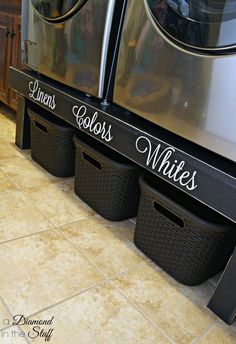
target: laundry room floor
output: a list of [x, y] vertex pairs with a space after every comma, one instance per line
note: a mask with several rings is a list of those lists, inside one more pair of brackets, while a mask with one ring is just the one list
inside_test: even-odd
[[134, 221], [127, 221], [116, 223], [106, 221], [96, 214], [73, 193], [73, 178], [62, 179], [51, 176], [31, 159], [29, 150], [22, 151], [14, 145], [15, 123], [0, 113], [0, 344], [46, 343], [59, 344], [111, 344], [166, 343], [223, 344], [236, 343], [236, 325], [229, 327], [214, 316], [206, 307], [214, 288], [212, 279], [197, 287], [187, 287], [178, 283], [166, 274], [143, 255], [133, 244]]

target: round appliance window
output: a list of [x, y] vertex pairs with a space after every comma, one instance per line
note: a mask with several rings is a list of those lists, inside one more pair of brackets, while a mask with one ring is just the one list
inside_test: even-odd
[[86, 1], [87, 0], [70, 0], [66, 1], [62, 0], [31, 0], [33, 6], [40, 15], [45, 19], [49, 21], [59, 21], [64, 20], [69, 17], [83, 5]]
[[202, 49], [226, 49], [236, 47], [236, 0], [146, 0], [152, 15], [159, 26], [162, 29], [173, 38], [184, 44]]
[[236, 18], [236, 4], [235, 0], [221, 1], [223, 0], [198, 0], [200, 1], [192, 0], [167, 0], [168, 5], [174, 10], [181, 15], [190, 19], [200, 22], [204, 22], [208, 23], [215, 22], [220, 22]]

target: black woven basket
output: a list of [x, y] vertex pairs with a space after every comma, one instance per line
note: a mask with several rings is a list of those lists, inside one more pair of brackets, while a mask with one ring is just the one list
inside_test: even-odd
[[50, 120], [45, 118], [34, 111], [30, 109], [28, 109], [31, 125], [31, 155], [33, 159], [54, 176], [61, 177], [69, 177], [74, 175], [75, 157], [75, 149], [73, 141], [73, 136], [76, 130], [65, 124], [65, 122], [57, 118], [50, 117]]
[[180, 282], [187, 285], [197, 285], [222, 270], [225, 266], [236, 244], [236, 228], [231, 222], [221, 216], [217, 213], [181, 191], [160, 179], [150, 176], [140, 179], [141, 191], [141, 197], [137, 219], [134, 241], [137, 247], [162, 268], [173, 277]]
[[84, 138], [80, 139], [75, 135], [74, 140], [76, 147], [75, 187], [75, 193], [100, 215], [109, 220], [115, 221], [119, 221], [136, 216], [140, 197], [139, 182], [138, 182], [140, 171], [138, 167], [132, 164], [126, 159], [108, 147], [89, 137], [86, 137], [86, 143]]

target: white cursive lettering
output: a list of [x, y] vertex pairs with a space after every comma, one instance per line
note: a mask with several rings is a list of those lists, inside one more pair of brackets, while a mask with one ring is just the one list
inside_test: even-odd
[[76, 121], [80, 129], [82, 128], [88, 130], [95, 135], [100, 137], [107, 142], [110, 142], [113, 138], [111, 131], [112, 126], [110, 125], [108, 126], [106, 122], [99, 122], [98, 120], [98, 116], [99, 118], [98, 112], [95, 112], [91, 118], [89, 115], [85, 115], [87, 114], [87, 109], [85, 105], [81, 105], [83, 106], [73, 106], [72, 111], [73, 115], [76, 117]]
[[50, 95], [42, 91], [40, 87], [39, 88], [39, 84], [38, 80], [33, 81], [29, 82], [29, 88], [30, 94], [29, 92], [29, 97], [38, 102], [50, 108], [51, 109], [55, 109], [56, 105], [56, 96], [54, 95]]
[[198, 186], [195, 181], [197, 171], [195, 171], [192, 173], [188, 171], [184, 171], [185, 161], [178, 162], [178, 160], [171, 161], [175, 152], [175, 149], [172, 147], [167, 147], [161, 151], [161, 144], [158, 144], [156, 148], [153, 148], [151, 141], [145, 136], [140, 136], [136, 141], [136, 148], [138, 152], [142, 154], [146, 154], [146, 166], [150, 165], [153, 170], [157, 169], [157, 171], [175, 182], [177, 182], [182, 186], [186, 188], [191, 191], [197, 188]]

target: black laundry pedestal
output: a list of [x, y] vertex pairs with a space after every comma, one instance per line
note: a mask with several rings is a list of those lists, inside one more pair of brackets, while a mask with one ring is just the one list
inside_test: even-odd
[[[30, 121], [27, 112], [27, 106], [35, 104], [49, 111], [54, 115], [59, 117], [78, 129], [87, 133], [137, 164], [146, 170], [160, 177], [209, 207], [236, 223], [236, 184], [235, 163], [208, 151], [160, 127], [156, 126], [134, 114], [113, 104], [105, 104], [95, 98], [90, 98], [79, 92], [27, 69], [21, 70], [10, 67], [10, 87], [18, 93], [18, 103], [16, 137], [16, 144], [22, 149], [30, 148]], [[235, 319], [236, 307], [236, 248], [217, 286], [208, 306], [216, 315], [230, 325]], [[165, 151], [172, 151], [172, 162], [177, 161], [183, 163], [189, 173], [196, 174], [197, 188], [192, 191], [178, 185], [158, 170], [153, 160], [154, 154], [157, 158]], [[50, 110], [47, 104], [43, 103], [42, 94], [55, 99], [56, 103], [55, 109], [52, 102]], [[93, 127], [81, 126], [82, 116], [87, 116]], [[107, 129], [106, 136], [97, 135], [98, 126], [103, 126]], [[42, 96], [37, 99], [36, 94], [32, 94], [32, 84]], [[75, 109], [82, 111], [76, 113]]]
[[220, 279], [213, 295], [207, 307], [213, 312], [220, 318], [225, 322], [230, 325], [233, 323], [236, 318], [236, 247], [234, 252], [229, 261]]

